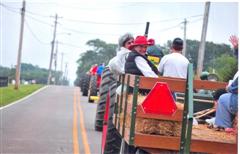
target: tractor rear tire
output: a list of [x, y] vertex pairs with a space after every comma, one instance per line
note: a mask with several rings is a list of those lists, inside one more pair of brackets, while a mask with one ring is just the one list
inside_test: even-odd
[[141, 152], [143, 151], [141, 150], [139, 150], [133, 146], [128, 145], [128, 143], [126, 143], [124, 139], [122, 139], [121, 144], [121, 146], [120, 153], [127, 154], [136, 154], [134, 153], [139, 154], [146, 154]]
[[91, 100], [90, 97], [93, 96], [97, 96], [98, 89], [97, 88], [97, 77], [98, 76], [95, 75], [91, 76], [89, 88], [89, 91], [88, 102], [93, 103], [94, 101], [95, 100]]
[[115, 108], [115, 101], [116, 93], [117, 83], [114, 83], [110, 88], [110, 104], [109, 111], [108, 126], [106, 139], [104, 151], [104, 154], [113, 154], [118, 153], [120, 152], [121, 144], [121, 140], [122, 142], [121, 136], [117, 130], [113, 123], [113, 116]]
[[89, 75], [85, 74], [82, 79], [82, 86], [81, 91], [82, 89], [82, 95], [84, 96], [88, 96], [89, 85], [90, 77]]
[[103, 72], [102, 75], [100, 87], [99, 94], [99, 98], [100, 96], [98, 103], [96, 112], [95, 123], [95, 130], [98, 131], [102, 131], [103, 125], [103, 119], [105, 111], [106, 100], [109, 87], [115, 83], [116, 81], [116, 80], [110, 70], [109, 67], [106, 67]]
[[104, 154], [116, 154], [120, 152], [121, 144], [121, 136], [115, 127], [113, 123], [109, 121], [108, 126], [106, 141], [105, 145]]

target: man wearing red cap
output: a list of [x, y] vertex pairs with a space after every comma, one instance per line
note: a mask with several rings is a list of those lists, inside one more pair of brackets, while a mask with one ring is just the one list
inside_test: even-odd
[[132, 50], [132, 52], [130, 52], [126, 60], [125, 67], [125, 73], [127, 73], [144, 76], [149, 77], [158, 77], [159, 72], [158, 72], [157, 68], [153, 65], [151, 61], [148, 60], [145, 54], [146, 54], [147, 45], [148, 46], [150, 45], [145, 36], [137, 36], [133, 43], [130, 47], [130, 50]]

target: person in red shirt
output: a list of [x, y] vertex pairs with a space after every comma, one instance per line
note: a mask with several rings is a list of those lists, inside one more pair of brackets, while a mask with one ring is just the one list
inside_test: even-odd
[[89, 71], [91, 75], [96, 75], [98, 67], [98, 65], [97, 64], [93, 65], [90, 69], [90, 71]]

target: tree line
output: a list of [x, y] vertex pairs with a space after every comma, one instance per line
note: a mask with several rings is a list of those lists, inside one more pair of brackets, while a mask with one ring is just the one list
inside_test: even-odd
[[[30, 82], [34, 80], [37, 84], [47, 84], [48, 73], [48, 69], [42, 68], [38, 67], [40, 66], [35, 66], [31, 64], [23, 63], [21, 63], [21, 75], [20, 80], [28, 81]], [[13, 80], [15, 80], [15, 76], [16, 68], [12, 68], [0, 66], [0, 76], [7, 76], [10, 82]], [[68, 80], [64, 78], [62, 78], [62, 72], [60, 71], [52, 71], [52, 74], [54, 78], [55, 76], [56, 84], [61, 84], [68, 85]]]
[[[208, 71], [209, 73], [213, 73], [217, 74], [221, 81], [227, 81], [233, 77], [238, 68], [237, 60], [233, 56], [233, 52], [230, 45], [224, 44], [216, 44], [212, 42], [206, 42], [205, 52], [204, 59], [203, 67], [203, 71]], [[77, 79], [74, 81], [76, 86], [78, 82], [82, 75], [86, 73], [90, 69], [92, 65], [97, 64], [103, 63], [108, 64], [109, 60], [116, 55], [116, 50], [117, 44], [109, 44], [99, 39], [94, 39], [96, 40], [91, 40], [86, 43], [91, 49], [87, 50], [86, 52], [82, 53], [77, 61], [78, 67], [77, 72]], [[199, 46], [200, 42], [196, 40], [187, 40], [186, 56], [193, 64], [195, 72], [196, 70], [198, 58], [198, 54]], [[170, 40], [161, 47], [164, 54], [168, 54], [170, 48], [171, 42]]]

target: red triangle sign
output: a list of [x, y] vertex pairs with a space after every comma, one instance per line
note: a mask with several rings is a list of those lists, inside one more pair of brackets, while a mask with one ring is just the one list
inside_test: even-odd
[[168, 84], [164, 82], [157, 82], [150, 92], [146, 97], [141, 105], [145, 113], [158, 114], [167, 115], [171, 115], [176, 112], [177, 107], [171, 92], [169, 89]]

